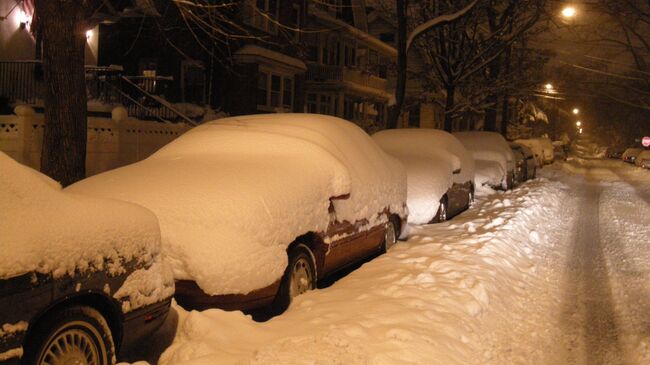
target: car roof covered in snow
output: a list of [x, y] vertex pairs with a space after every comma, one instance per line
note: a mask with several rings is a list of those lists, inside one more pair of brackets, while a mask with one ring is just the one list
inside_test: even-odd
[[[208, 294], [244, 294], [272, 284], [281, 277], [287, 264], [286, 248], [297, 237], [311, 231], [324, 232], [329, 224], [330, 198], [349, 195], [349, 199], [336, 200], [337, 218], [353, 221], [361, 217], [370, 219], [400, 199], [406, 200], [405, 187], [398, 187], [400, 166], [374, 147], [359, 139], [360, 129], [336, 118], [297, 119], [292, 115], [272, 115], [228, 118], [204, 124], [191, 130], [143, 161], [95, 176], [71, 186], [71, 190], [132, 201], [151, 209], [160, 219], [164, 251], [174, 270], [176, 279], [193, 279]], [[318, 128], [329, 130], [328, 134], [318, 132]], [[393, 172], [383, 171], [389, 167], [395, 167]], [[266, 128], [255, 124], [269, 124]], [[331, 125], [323, 125], [326, 119]]]
[[50, 273], [55, 277], [89, 271], [106, 270], [110, 273], [119, 273], [123, 270], [121, 263], [134, 259], [147, 260], [160, 251], [160, 232], [156, 216], [146, 209], [126, 202], [88, 197], [63, 191], [58, 183], [44, 175], [15, 161], [0, 151], [0, 248], [3, 258], [0, 262], [0, 279], [6, 278], [30, 272]]
[[466, 149], [470, 151], [475, 160], [484, 160], [497, 162], [503, 170], [504, 176], [507, 171], [514, 169], [514, 155], [508, 143], [502, 135], [496, 132], [476, 131], [470, 131], [466, 132], [457, 132], [452, 134], [459, 139]]
[[397, 129], [380, 131], [374, 134], [373, 138], [385, 151], [398, 157], [403, 156], [432, 156], [435, 160], [447, 162], [450, 166], [452, 171], [460, 169], [460, 173], [453, 181], [461, 183], [468, 181], [472, 181], [474, 177], [474, 160], [469, 152], [458, 139], [451, 134], [442, 130], [423, 128], [410, 128], [408, 129]]

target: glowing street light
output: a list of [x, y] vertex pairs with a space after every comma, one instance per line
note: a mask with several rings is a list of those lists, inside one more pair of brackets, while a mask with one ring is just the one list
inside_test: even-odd
[[549, 83], [548, 83], [544, 86], [547, 92], [551, 92], [553, 89], [553, 85]]
[[581, 127], [582, 124], [581, 121], [577, 121], [576, 124], [577, 127]]
[[576, 8], [572, 6], [566, 6], [566, 7], [562, 9], [561, 13], [563, 17], [568, 19], [572, 18], [576, 16], [577, 12]]
[[87, 39], [93, 38], [92, 37], [94, 33], [92, 29], [88, 29], [90, 30], [87, 30], [85, 34]]
[[579, 110], [578, 108], [574, 108], [572, 112], [574, 112], [572, 113], [576, 115], [579, 114]]
[[581, 134], [583, 133], [583, 129], [581, 127], [579, 130], [580, 135]]

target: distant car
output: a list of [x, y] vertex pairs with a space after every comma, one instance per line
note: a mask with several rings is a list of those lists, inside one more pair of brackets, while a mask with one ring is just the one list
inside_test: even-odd
[[19, 164], [0, 151], [0, 245], [2, 253], [0, 264], [0, 364], [111, 364], [128, 348], [146, 338], [162, 324], [168, 314], [174, 289], [173, 273], [160, 259], [160, 230], [155, 216], [146, 209], [129, 203], [86, 197], [61, 191], [59, 184], [38, 172]]
[[648, 168], [649, 165], [650, 167], [650, 150], [643, 150], [643, 151], [639, 153], [637, 157], [635, 159], [635, 165], [639, 167]]
[[528, 162], [522, 145], [510, 142], [509, 144], [513, 152], [515, 159], [515, 170], [514, 181], [515, 185], [525, 182], [528, 178], [527, 173]]
[[548, 138], [542, 137], [538, 139], [542, 148], [543, 154], [543, 160], [544, 164], [550, 164], [554, 162], [554, 155], [555, 157], [554, 147], [551, 140]]
[[384, 151], [400, 160], [406, 168], [408, 185], [407, 192], [407, 203], [409, 210], [409, 223], [421, 224], [443, 222], [469, 208], [474, 198], [474, 160], [458, 139], [451, 134], [441, 130], [416, 128], [418, 129], [402, 129], [386, 130], [375, 133], [372, 137]]
[[494, 132], [476, 131], [471, 132], [457, 132], [453, 134], [471, 154], [475, 161], [475, 186], [487, 185], [493, 188], [506, 190], [514, 187], [515, 162], [514, 155], [508, 143], [502, 135]]
[[629, 148], [627, 149], [626, 149], [621, 157], [622, 161], [633, 164], [635, 163], [637, 156], [644, 150], [641, 148]]
[[621, 159], [624, 151], [622, 149], [618, 148], [611, 148], [611, 147], [607, 149], [606, 155], [608, 158], [615, 159]]
[[176, 280], [176, 300], [182, 306], [193, 309], [220, 308], [231, 310], [264, 308], [273, 313], [283, 312], [294, 297], [316, 287], [316, 282], [330, 274], [391, 247], [406, 224], [406, 172], [400, 162], [383, 152], [366, 133], [354, 124], [335, 117], [322, 115], [291, 113], [231, 117], [205, 123], [189, 131], [143, 161], [91, 177], [68, 188], [72, 191], [134, 202], [152, 210], [160, 220], [164, 253], [173, 266]]

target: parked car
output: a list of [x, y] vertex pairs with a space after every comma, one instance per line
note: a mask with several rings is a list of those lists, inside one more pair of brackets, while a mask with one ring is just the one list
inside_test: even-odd
[[521, 145], [511, 142], [509, 144], [512, 150], [515, 160], [514, 186], [527, 181], [527, 161]]
[[554, 162], [554, 155], [555, 157], [554, 147], [552, 141], [548, 138], [542, 137], [538, 139], [542, 148], [543, 156], [543, 163], [546, 164], [550, 164]]
[[170, 268], [160, 258], [160, 231], [157, 220], [150, 211], [130, 203], [86, 197], [62, 191], [59, 184], [38, 172], [17, 163], [0, 151], [0, 244], [2, 255], [0, 262], [0, 364], [111, 364], [128, 348], [146, 338], [162, 324], [168, 313], [174, 289], [173, 275]]
[[536, 138], [530, 139], [518, 139], [514, 141], [514, 142], [527, 147], [533, 152], [535, 159], [537, 163], [537, 166], [542, 167], [544, 164], [545, 159], [544, 156], [544, 148], [543, 148], [540, 140]]
[[401, 163], [383, 152], [364, 131], [352, 123], [331, 116], [293, 113], [231, 117], [203, 124], [186, 133], [143, 161], [91, 177], [70, 187], [71, 191], [125, 200], [139, 204], [152, 210], [160, 220], [164, 252], [173, 266], [176, 280], [176, 301], [185, 308], [202, 309], [216, 307], [231, 310], [242, 310], [270, 306], [272, 312], [280, 313], [287, 308], [292, 298], [316, 286], [317, 281], [356, 262], [386, 250], [396, 242], [406, 220], [406, 173]]
[[650, 150], [644, 149], [646, 150], [641, 151], [635, 159], [635, 165], [639, 167], [648, 168], [649, 165], [650, 167]]
[[607, 149], [606, 155], [608, 158], [615, 159], [621, 159], [624, 151], [623, 149], [612, 147], [611, 147]]
[[470, 132], [459, 132], [452, 134], [459, 139], [463, 145], [471, 154], [475, 161], [475, 186], [486, 185], [496, 189], [511, 189], [514, 185], [514, 180], [515, 162], [513, 153], [508, 143], [501, 134], [493, 132], [474, 131]]
[[526, 159], [526, 180], [535, 179], [536, 177], [536, 173], [538, 165], [536, 159], [532, 150], [526, 146], [520, 145], [523, 153]]
[[630, 163], [634, 164], [638, 155], [644, 150], [641, 148], [629, 148], [624, 151], [624, 152], [621, 158], [624, 162]]
[[384, 151], [400, 160], [406, 168], [408, 187], [407, 203], [409, 211], [409, 223], [420, 224], [443, 222], [469, 208], [474, 198], [474, 161], [470, 154], [454, 136], [444, 131], [432, 129], [419, 129], [410, 129], [386, 130], [374, 134], [373, 138]]

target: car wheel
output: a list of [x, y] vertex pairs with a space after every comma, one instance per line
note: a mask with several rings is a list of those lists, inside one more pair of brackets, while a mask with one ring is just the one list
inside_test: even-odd
[[97, 310], [86, 306], [72, 306], [55, 313], [44, 323], [35, 329], [35, 337], [25, 345], [25, 364], [34, 365], [61, 364], [79, 364], [110, 365], [115, 363], [115, 350], [112, 335], [106, 320]]
[[316, 275], [315, 264], [311, 250], [303, 244], [298, 244], [289, 251], [289, 263], [284, 274], [277, 294], [272, 306], [273, 314], [279, 314], [285, 311], [289, 306], [293, 298], [315, 288], [317, 279]]
[[388, 251], [391, 247], [395, 245], [397, 241], [397, 236], [395, 224], [392, 221], [388, 220], [390, 221], [386, 223], [385, 230], [384, 238], [382, 246], [382, 250], [384, 253]]
[[437, 215], [437, 220], [436, 218], [437, 223], [441, 223], [446, 221], [448, 212], [447, 200], [444, 196], [440, 201], [440, 204]]

